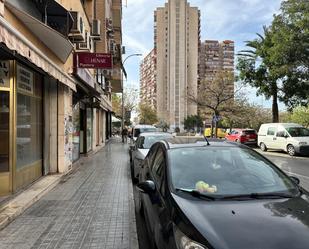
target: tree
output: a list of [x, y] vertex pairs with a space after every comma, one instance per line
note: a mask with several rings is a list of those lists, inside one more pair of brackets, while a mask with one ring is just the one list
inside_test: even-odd
[[279, 122], [278, 100], [283, 101], [291, 110], [295, 105], [302, 104], [307, 104], [309, 97], [309, 43], [309, 0], [287, 0], [281, 3], [281, 13], [275, 15], [272, 24], [268, 27], [264, 27], [264, 35], [257, 34], [259, 38], [245, 42], [249, 49], [242, 51], [239, 55], [237, 68], [240, 72], [239, 78], [245, 83], [257, 88], [257, 95], [264, 95], [267, 99], [272, 98], [273, 103], [272, 108], [273, 122]]
[[224, 116], [222, 125], [231, 129], [234, 128], [250, 128], [258, 130], [261, 124], [271, 122], [271, 116], [272, 118], [271, 110], [267, 109], [255, 104], [249, 103], [248, 99], [240, 95], [236, 98], [234, 102], [233, 109], [229, 114]]
[[118, 95], [114, 93], [112, 95], [112, 103], [113, 111], [117, 117], [122, 117], [122, 109], [121, 105], [122, 99], [121, 101], [121, 96]]
[[281, 13], [274, 16], [274, 19], [270, 28], [272, 33], [272, 40], [274, 45], [272, 49], [270, 60], [274, 67], [274, 71], [282, 80], [282, 89], [285, 94], [282, 99], [290, 109], [300, 104], [303, 105], [307, 105], [309, 101], [309, 20], [309, 0], [287, 0], [281, 3]]
[[[138, 93], [137, 89], [131, 88], [125, 88], [124, 91], [124, 97], [123, 95], [124, 103], [124, 115], [126, 119], [126, 114], [135, 111], [138, 103]], [[112, 102], [113, 110], [115, 113], [117, 117], [122, 117], [122, 98], [121, 94], [114, 94], [116, 93], [112, 94]], [[130, 120], [125, 120], [126, 125], [128, 125], [130, 124]]]
[[[203, 80], [198, 87], [198, 93], [197, 97], [193, 92], [188, 92], [188, 99], [197, 105], [199, 109], [205, 109], [211, 112], [211, 114], [215, 117], [214, 121], [215, 127], [217, 132], [217, 129], [219, 118], [223, 113], [227, 113], [231, 112], [233, 104], [234, 94], [234, 89], [232, 92], [230, 87], [234, 88], [234, 74], [230, 72], [221, 71], [216, 73], [213, 80]], [[213, 128], [212, 130], [212, 136], [213, 134]]]
[[139, 119], [141, 124], [147, 124], [151, 125], [157, 122], [158, 122], [157, 113], [156, 115], [156, 110], [155, 110], [149, 105], [144, 103], [139, 105]]
[[269, 59], [271, 51], [273, 44], [270, 33], [268, 28], [264, 27], [264, 35], [256, 34], [259, 36], [255, 40], [246, 42], [246, 46], [250, 48], [250, 50], [243, 50], [239, 55], [237, 67], [239, 71], [239, 78], [244, 84], [248, 84], [253, 87], [257, 88], [257, 95], [264, 95], [266, 99], [272, 98], [272, 116], [273, 122], [279, 122], [278, 96], [279, 88], [279, 82], [281, 78], [274, 74], [272, 69], [273, 65], [271, 64]]
[[309, 106], [305, 107], [303, 106], [299, 106], [294, 109], [290, 117], [291, 122], [294, 122], [302, 125], [306, 127], [309, 127]]
[[190, 115], [192, 116], [188, 116], [184, 121], [184, 126], [186, 130], [190, 130], [194, 129], [194, 131], [197, 127], [198, 130], [203, 127], [203, 122], [202, 118], [198, 115]]

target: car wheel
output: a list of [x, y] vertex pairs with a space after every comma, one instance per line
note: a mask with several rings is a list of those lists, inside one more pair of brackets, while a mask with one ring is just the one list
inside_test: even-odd
[[260, 149], [263, 151], [267, 151], [267, 148], [265, 144], [264, 143], [260, 143]]
[[295, 156], [296, 154], [296, 153], [295, 149], [293, 145], [288, 145], [287, 147], [287, 151], [290, 156]]

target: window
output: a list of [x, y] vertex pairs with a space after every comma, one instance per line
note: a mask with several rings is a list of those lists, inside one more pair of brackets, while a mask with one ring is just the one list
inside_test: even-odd
[[275, 129], [276, 131], [275, 127], [270, 127], [269, 129], [268, 127], [267, 134], [268, 135], [273, 135], [271, 136], [275, 135]]
[[162, 149], [159, 149], [154, 160], [151, 171], [152, 171], [153, 176], [155, 179], [158, 186], [159, 188], [161, 185], [164, 168], [165, 163], [164, 152], [163, 153]]

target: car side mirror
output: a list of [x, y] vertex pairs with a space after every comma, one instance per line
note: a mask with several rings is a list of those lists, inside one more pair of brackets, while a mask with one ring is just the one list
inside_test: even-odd
[[300, 179], [294, 176], [290, 176], [291, 180], [298, 185], [300, 184]]
[[153, 181], [149, 180], [142, 182], [137, 184], [137, 188], [140, 192], [149, 194], [154, 192], [156, 189], [155, 183]]

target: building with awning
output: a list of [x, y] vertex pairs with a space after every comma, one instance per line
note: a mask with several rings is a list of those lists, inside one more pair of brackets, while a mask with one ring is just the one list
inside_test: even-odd
[[[118, 30], [116, 42], [113, 37], [114, 31], [113, 23], [115, 4], [117, 2], [117, 10], [121, 12], [120, 0], [113, 0], [108, 3], [104, 0], [63, 0], [59, 1], [51, 0], [0, 0], [0, 157], [0, 196], [13, 193], [27, 186], [40, 177], [52, 173], [66, 173], [70, 171], [74, 162], [78, 161], [81, 154], [86, 154], [100, 149], [111, 136], [112, 111], [111, 96], [112, 90], [118, 91], [122, 90], [121, 79], [121, 50], [121, 34]], [[75, 65], [74, 54], [85, 53], [108, 53], [112, 55], [114, 63], [112, 70], [106, 70], [94, 68], [81, 68]], [[121, 27], [118, 16], [116, 24]]]

